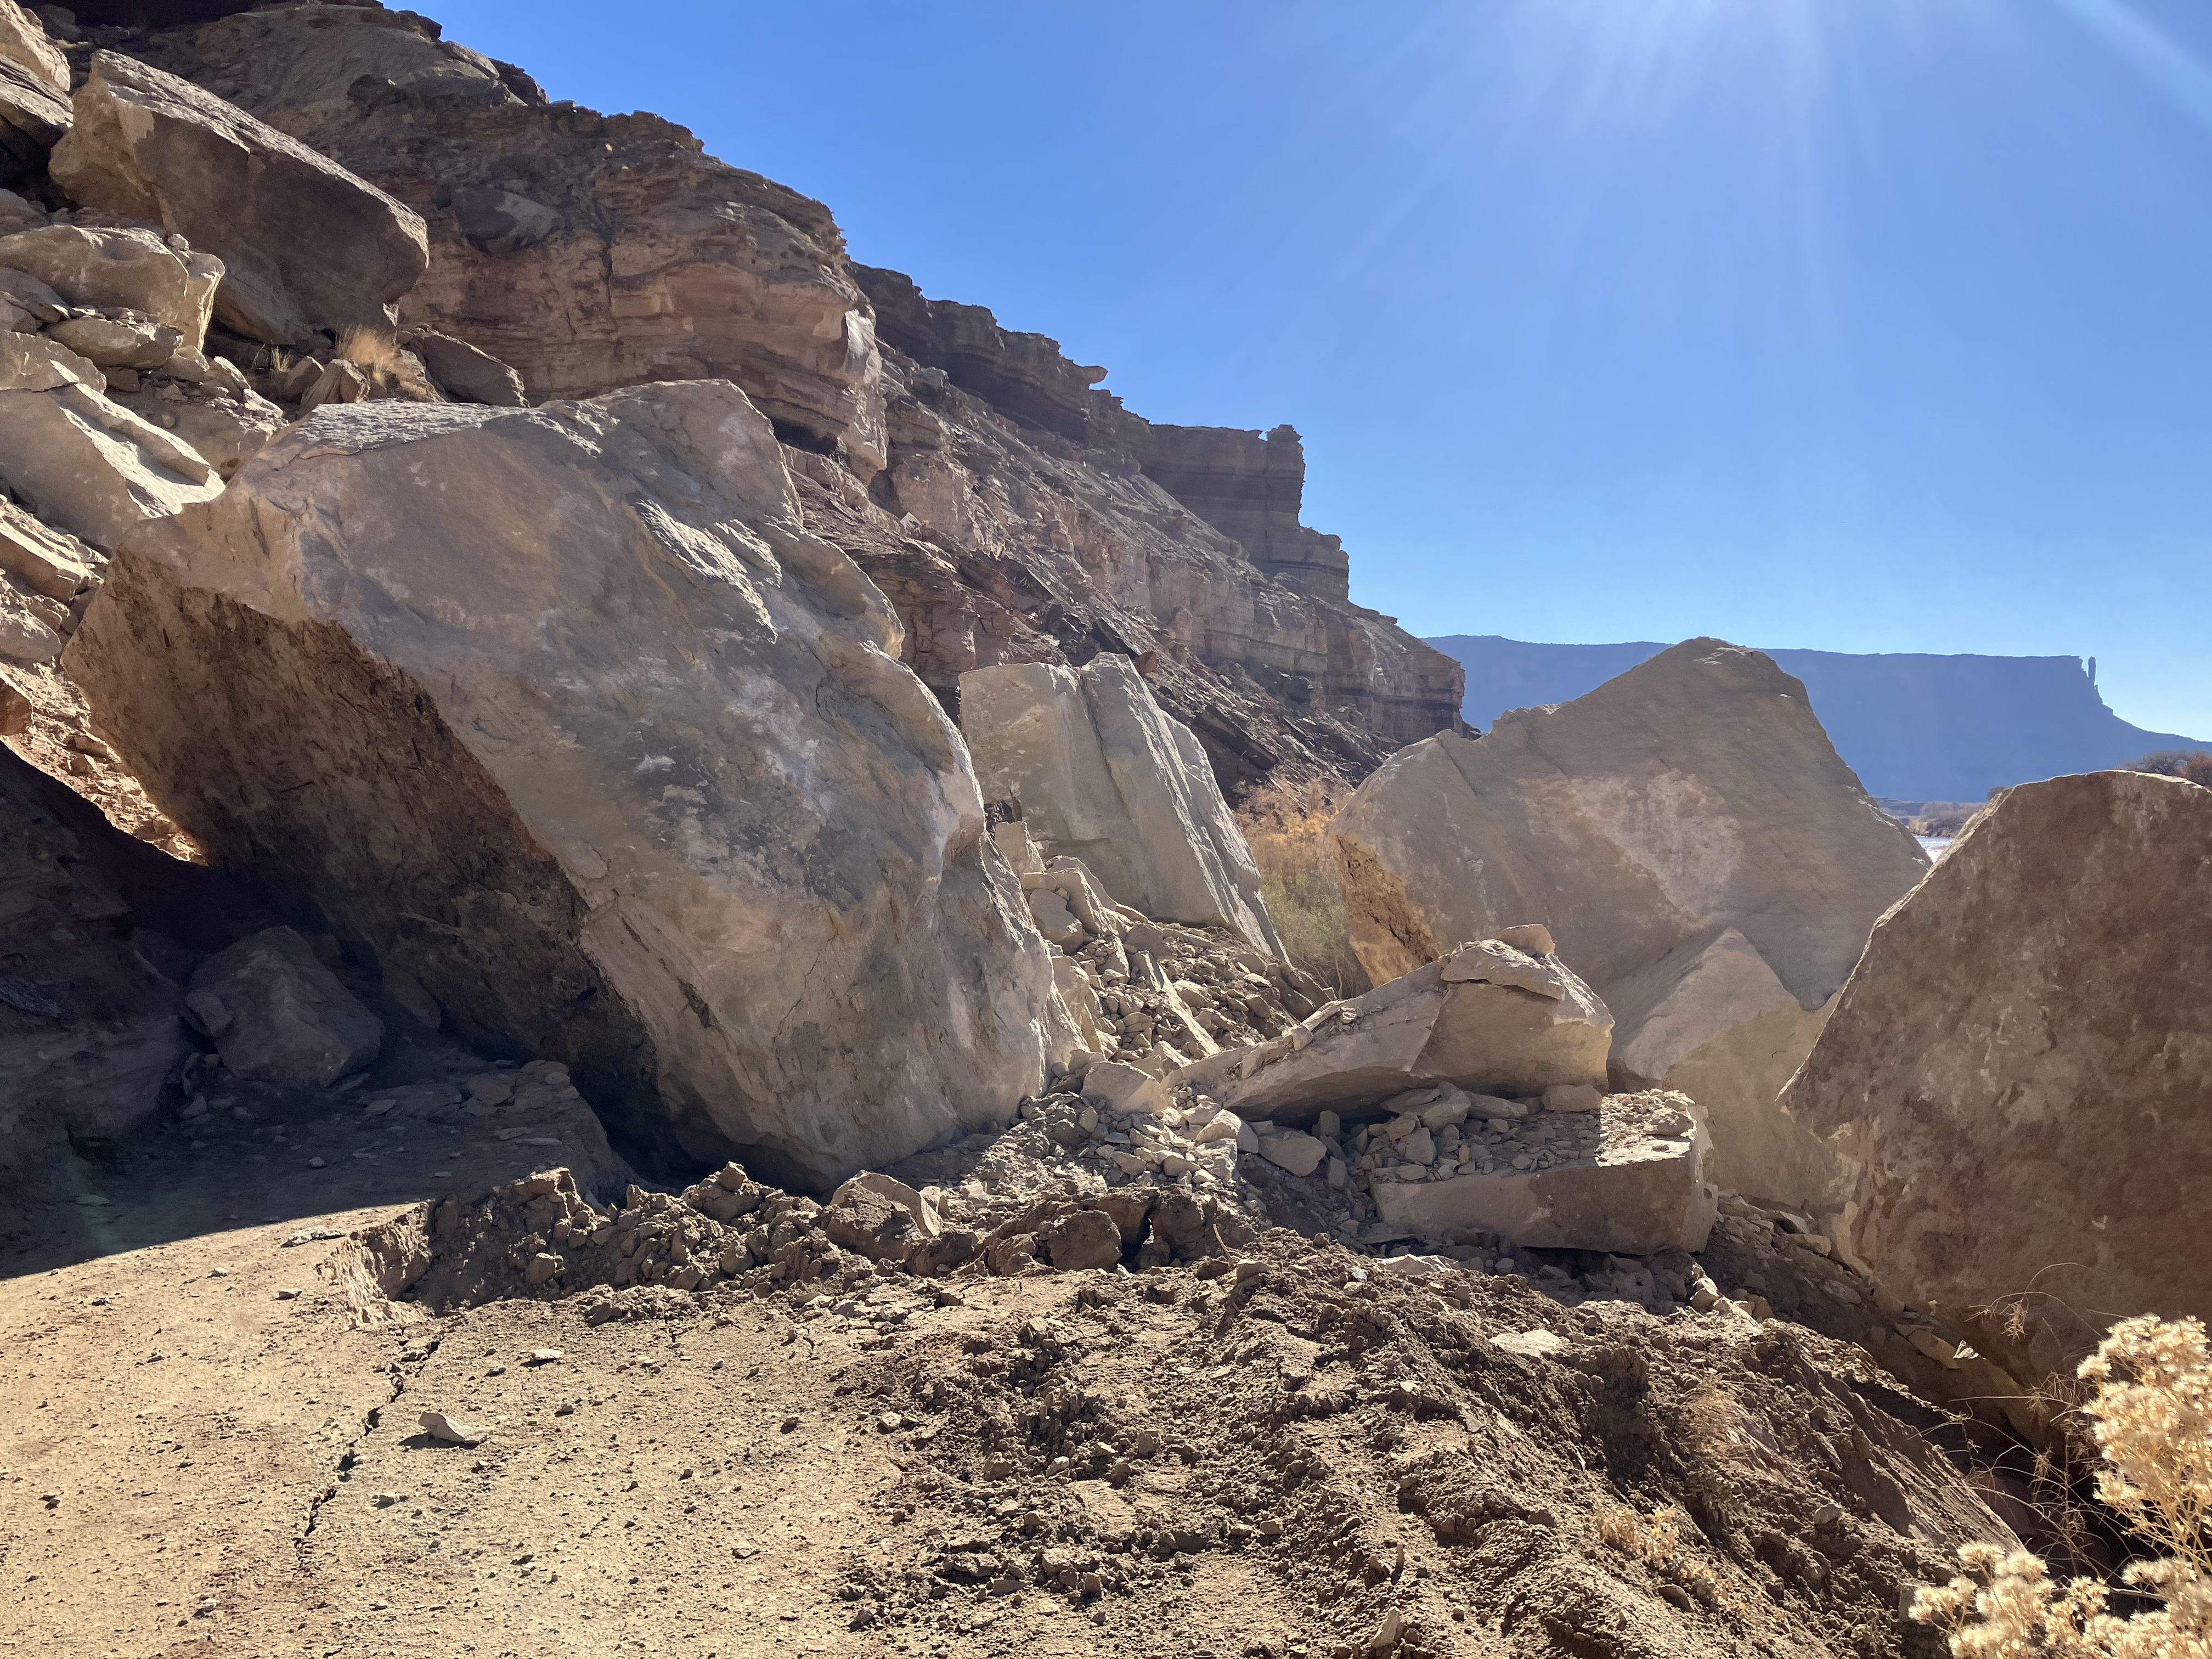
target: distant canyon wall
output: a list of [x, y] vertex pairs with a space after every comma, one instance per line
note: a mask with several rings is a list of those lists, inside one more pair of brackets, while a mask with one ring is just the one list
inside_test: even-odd
[[[1765, 653], [1804, 683], [1816, 714], [1838, 750], [1874, 795], [1909, 801], [1978, 801], [1994, 788], [2064, 775], [2109, 769], [2162, 749], [2208, 747], [2206, 740], [2144, 730], [2124, 721], [2105, 705], [2081, 659], [1917, 654], [1857, 654], [1779, 648]], [[1486, 728], [1504, 711], [1569, 702], [1668, 648], [1649, 641], [1589, 645], [1533, 643], [1495, 636], [1449, 635], [1430, 640], [1467, 671], [1466, 719]]]

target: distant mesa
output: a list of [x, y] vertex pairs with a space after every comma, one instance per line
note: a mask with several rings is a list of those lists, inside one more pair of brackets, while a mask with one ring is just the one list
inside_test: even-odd
[[[1837, 750], [1869, 793], [1889, 805], [1981, 801], [1991, 789], [2060, 775], [2116, 768], [2157, 750], [2205, 750], [2207, 740], [2143, 730], [2121, 719], [2103, 703], [2089, 669], [2075, 656], [2012, 657], [1894, 653], [1862, 654], [1778, 648], [1765, 653], [1804, 684], [1816, 714]], [[1449, 635], [1427, 641], [1466, 668], [1465, 719], [1486, 729], [1503, 711], [1570, 702], [1668, 648], [1650, 641], [1586, 645], [1535, 643], [1490, 635]]]

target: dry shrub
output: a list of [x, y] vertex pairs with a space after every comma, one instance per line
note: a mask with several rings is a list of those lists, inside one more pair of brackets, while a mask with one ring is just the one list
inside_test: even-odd
[[2180, 778], [2200, 786], [2212, 787], [2212, 752], [2170, 750], [2147, 755], [2128, 763], [2127, 769]]
[[1261, 874], [1262, 895], [1295, 963], [1343, 996], [1355, 995], [1372, 988], [1352, 947], [1339, 854], [1328, 829], [1340, 803], [1340, 787], [1317, 778], [1303, 786], [1268, 785], [1251, 793], [1237, 814]]
[[1644, 1518], [1625, 1506], [1600, 1505], [1596, 1516], [1597, 1532], [1602, 1542], [1642, 1562], [1662, 1578], [1683, 1589], [1709, 1607], [1738, 1609], [1741, 1602], [1711, 1567], [1691, 1553], [1688, 1541], [1696, 1531], [1683, 1510], [1672, 1504], [1661, 1507]]
[[417, 401], [438, 401], [438, 393], [431, 387], [420, 359], [400, 347], [393, 335], [371, 326], [356, 325], [346, 328], [337, 337], [336, 356], [364, 371], [374, 388]]
[[2122, 1582], [2159, 1604], [2119, 1618], [2108, 1609], [2108, 1586], [2093, 1578], [2052, 1583], [2045, 1560], [2031, 1553], [1977, 1544], [1960, 1551], [1966, 1574], [1918, 1593], [1913, 1617], [1946, 1630], [1957, 1659], [2212, 1659], [2212, 1358], [2202, 1322], [2142, 1316], [2117, 1325], [2078, 1373], [2094, 1390], [2081, 1407], [2105, 1465], [2099, 1477], [2098, 1496], [2154, 1554], [2126, 1568]]

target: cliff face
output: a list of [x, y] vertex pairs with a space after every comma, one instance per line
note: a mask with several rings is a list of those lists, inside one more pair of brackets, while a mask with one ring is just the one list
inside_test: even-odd
[[[2106, 706], [2079, 658], [1850, 653], [1777, 648], [1765, 653], [1802, 683], [1832, 744], [1872, 794], [1906, 801], [1979, 801], [1992, 789], [2055, 776], [2112, 768], [2161, 749], [2207, 747], [2205, 741], [2136, 728]], [[1500, 712], [1570, 702], [1666, 649], [1656, 642], [1577, 645], [1538, 644], [1491, 636], [1454, 635], [1431, 641], [1462, 665], [1468, 677], [1465, 716], [1486, 727]]]
[[956, 711], [960, 673], [1011, 661], [1079, 665], [1103, 649], [1138, 658], [1163, 705], [1200, 732], [1224, 784], [1366, 771], [1394, 748], [1456, 725], [1462, 678], [1454, 661], [1350, 600], [1342, 545], [1297, 523], [1304, 460], [1296, 434], [1152, 426], [1094, 387], [1106, 371], [1071, 362], [1048, 337], [1002, 330], [985, 308], [929, 300], [899, 273], [851, 264], [830, 210], [767, 179], [713, 159], [684, 129], [648, 114], [609, 118], [547, 98], [526, 74], [447, 41], [426, 18], [366, 7], [307, 4], [255, 10], [162, 31], [115, 31], [104, 43], [196, 82], [339, 161], [424, 216], [431, 244], [430, 272], [402, 304], [404, 323], [464, 340], [520, 370], [529, 399], [585, 397], [649, 380], [728, 377], [770, 416], [801, 480], [810, 526], [855, 557], [899, 609], [909, 665]]

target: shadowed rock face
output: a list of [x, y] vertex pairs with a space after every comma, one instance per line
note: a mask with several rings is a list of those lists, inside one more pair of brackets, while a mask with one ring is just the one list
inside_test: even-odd
[[1003, 864], [985, 853], [981, 804], [959, 738], [926, 690], [896, 659], [897, 626], [882, 597], [842, 554], [805, 532], [769, 423], [727, 382], [695, 380], [530, 410], [374, 404], [320, 410], [246, 467], [221, 501], [133, 544], [70, 659], [137, 770], [222, 859], [257, 866], [319, 907], [343, 934], [427, 987], [462, 1035], [497, 1048], [556, 1054], [617, 1127], [699, 1157], [730, 1151], [816, 1183], [1005, 1115], [1066, 1046], [1045, 949]]
[[[2201, 1238], [2208, 1170], [2212, 1172], [2212, 792], [2180, 781], [2129, 773], [2096, 773], [2020, 786], [1974, 821], [1924, 883], [1883, 920], [1784, 1103], [1810, 1128], [1835, 1137], [1852, 1165], [1860, 1208], [1851, 1243], [1895, 1295], [1976, 1328], [1975, 1345], [2027, 1377], [2064, 1366], [2114, 1318], [2142, 1313], [2212, 1317], [2212, 1263]], [[2004, 1328], [2016, 1306], [2027, 1334]]]

